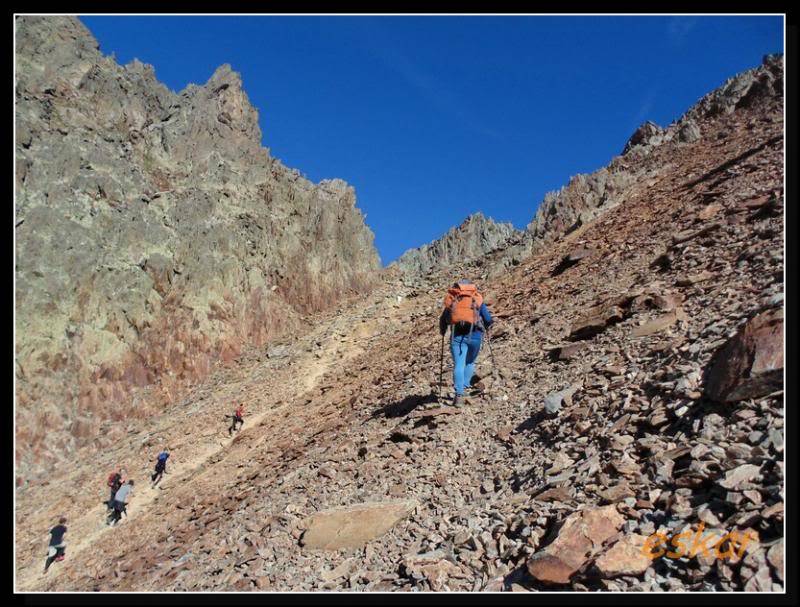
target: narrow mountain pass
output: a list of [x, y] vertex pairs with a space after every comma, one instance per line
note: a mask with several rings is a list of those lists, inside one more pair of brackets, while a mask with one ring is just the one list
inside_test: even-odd
[[[245, 386], [272, 396], [273, 410], [186, 476], [166, 479], [164, 492], [123, 525], [101, 536], [43, 584], [44, 588], [180, 589], [531, 590], [566, 586], [576, 589], [771, 588], [772, 575], [783, 575], [773, 557], [782, 540], [782, 468], [771, 463], [783, 448], [774, 429], [782, 427], [781, 392], [772, 391], [732, 404], [718, 403], [704, 385], [720, 350], [750, 318], [774, 310], [783, 285], [774, 252], [780, 241], [781, 174], [774, 167], [781, 148], [774, 143], [755, 156], [732, 163], [732, 172], [712, 191], [687, 185], [686, 176], [713, 172], [715, 161], [698, 145], [614, 210], [498, 277], [482, 281], [486, 270], [476, 265], [454, 266], [410, 282], [402, 278], [388, 282], [381, 294], [342, 311], [303, 340], [307, 350], [293, 371], [297, 379], [282, 389], [283, 370], [260, 374], [261, 384], [238, 378], [214, 388], [233, 396]], [[477, 392], [463, 410], [437, 403], [441, 339], [435, 328], [444, 287], [463, 275], [478, 281], [498, 322], [479, 357]], [[641, 550], [655, 532], [671, 535], [700, 524], [755, 535], [737, 561], [648, 559]], [[569, 530], [575, 520], [583, 520], [593, 547], [587, 552]], [[717, 154], [737, 159], [744, 140], [732, 137]], [[750, 126], [766, 141], [779, 125], [767, 121]], [[384, 530], [370, 536], [364, 511]], [[451, 366], [445, 349], [445, 397], [449, 392]], [[301, 388], [309, 377], [318, 379], [311, 390]]]
[[[577, 174], [531, 207], [524, 230], [482, 214], [520, 197], [514, 182], [561, 179], [527, 155], [503, 164], [507, 175], [483, 174], [493, 188], [479, 206], [454, 194], [475, 176], [428, 166], [402, 170], [403, 187], [424, 168], [449, 192], [427, 218], [397, 216], [395, 205], [376, 197], [412, 234], [442, 211], [452, 230], [383, 266], [354, 188], [338, 178], [313, 182], [272, 155], [240, 75], [225, 63], [203, 83], [174, 92], [138, 59], [121, 66], [76, 17], [20, 15], [16, 20], [15, 578], [17, 591], [493, 591], [776, 592], [784, 590], [784, 65], [782, 55], [766, 55], [758, 66], [734, 75], [665, 127], [645, 121], [610, 160], [591, 174]], [[463, 278], [473, 282], [496, 320], [482, 340], [475, 376], [463, 407], [453, 397], [453, 361], [438, 323], [446, 291]], [[126, 516], [114, 528], [105, 524], [108, 474], [124, 468], [135, 484]], [[49, 529], [66, 517], [66, 558], [43, 572]], [[352, 172], [374, 203], [375, 183], [396, 190], [398, 182]], [[164, 478], [154, 488], [149, 481], [159, 451], [171, 451]], [[244, 426], [230, 434], [231, 414], [243, 405]], [[491, 149], [472, 145], [467, 152], [492, 155]], [[414, 181], [423, 201], [435, 195]]]

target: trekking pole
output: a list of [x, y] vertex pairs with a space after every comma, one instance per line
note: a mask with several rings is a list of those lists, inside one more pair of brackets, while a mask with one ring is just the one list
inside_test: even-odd
[[490, 356], [492, 360], [493, 371], [497, 370], [495, 359], [493, 354], [493, 350], [491, 340], [490, 333], [487, 329], [487, 343], [489, 347], [490, 355]]
[[441, 395], [443, 380], [443, 371], [444, 349], [444, 334], [442, 334], [441, 339], [440, 369], [439, 382], [438, 399], [441, 399]]

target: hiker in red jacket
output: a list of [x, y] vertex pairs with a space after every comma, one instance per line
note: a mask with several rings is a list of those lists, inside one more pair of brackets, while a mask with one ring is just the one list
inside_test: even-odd
[[244, 409], [243, 403], [240, 403], [237, 407], [232, 416], [232, 424], [228, 431], [230, 436], [234, 430], [237, 430], [236, 425], [240, 424], [238, 430], [240, 430], [243, 425], [243, 421]]

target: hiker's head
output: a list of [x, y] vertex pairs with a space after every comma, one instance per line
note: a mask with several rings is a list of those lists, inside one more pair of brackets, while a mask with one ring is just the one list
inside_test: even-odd
[[134, 486], [134, 479], [133, 481], [132, 479], [128, 481], [128, 483], [130, 486]]
[[461, 279], [459, 280], [453, 284], [453, 288], [458, 289], [465, 285], [471, 285], [473, 284], [471, 280], [467, 279]]
[[59, 520], [59, 524], [65, 524], [67, 522], [67, 518], [62, 516]]

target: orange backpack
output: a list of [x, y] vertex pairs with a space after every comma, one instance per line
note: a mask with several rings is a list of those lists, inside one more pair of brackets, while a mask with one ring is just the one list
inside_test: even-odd
[[444, 304], [445, 308], [450, 310], [450, 316], [449, 321], [451, 325], [455, 325], [463, 323], [467, 323], [471, 325], [477, 325], [480, 321], [480, 316], [479, 311], [483, 301], [482, 297], [474, 284], [460, 284], [449, 289], [444, 300]]

